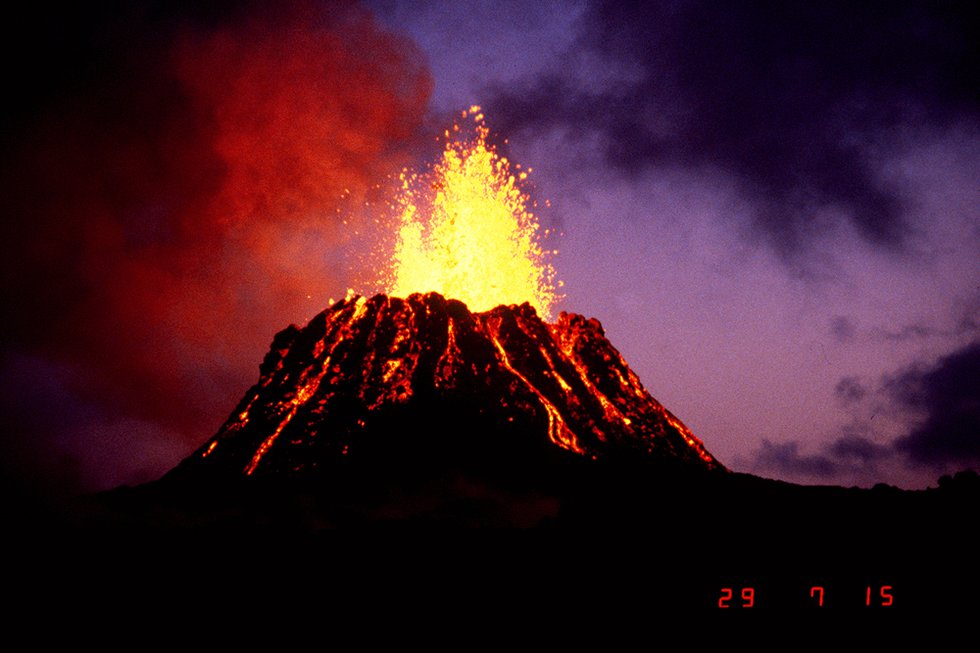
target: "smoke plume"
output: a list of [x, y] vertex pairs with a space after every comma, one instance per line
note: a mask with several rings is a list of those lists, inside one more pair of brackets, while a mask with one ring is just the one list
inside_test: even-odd
[[[31, 409], [6, 411], [7, 465], [31, 475], [64, 459], [77, 477], [59, 482], [91, 488], [158, 475], [211, 432], [255, 373], [254, 364], [274, 333], [292, 321], [305, 323], [346, 282], [335, 249], [348, 237], [340, 217], [403, 163], [423, 115], [431, 83], [421, 55], [408, 41], [379, 29], [370, 15], [352, 3], [216, 3], [192, 8], [145, 1], [51, 16], [39, 12], [9, 30], [4, 61], [29, 61], [31, 66], [11, 72], [13, 99], [0, 142], [7, 154], [0, 169], [0, 187], [4, 201], [3, 305], [14, 307], [3, 324], [4, 403]], [[152, 461], [134, 461], [135, 447], [163, 452]], [[45, 393], [33, 385], [39, 370], [46, 376]]]

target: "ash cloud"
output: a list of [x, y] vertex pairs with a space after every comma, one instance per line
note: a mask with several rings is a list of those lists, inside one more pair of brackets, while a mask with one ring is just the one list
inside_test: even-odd
[[904, 436], [895, 441], [895, 448], [915, 464], [934, 466], [938, 468], [959, 467], [980, 465], [980, 340], [976, 340], [968, 345], [942, 358], [930, 367], [909, 369], [890, 381], [887, 387], [895, 401], [906, 408], [923, 414], [923, 418]]
[[954, 325], [948, 328], [940, 328], [926, 324], [918, 323], [907, 324], [895, 329], [885, 329], [879, 328], [871, 331], [871, 336], [878, 340], [901, 343], [909, 341], [922, 340], [939, 337], [952, 338], [964, 335], [971, 335], [980, 330], [980, 325], [977, 321], [976, 315], [977, 311], [974, 306], [963, 313]]
[[[817, 453], [807, 454], [802, 442], [792, 441], [776, 444], [766, 441], [745, 464], [754, 471], [817, 479], [827, 479], [849, 474], [856, 478], [875, 479], [882, 465], [894, 463], [913, 470], [928, 470], [938, 474], [973, 469], [980, 465], [980, 339], [974, 341], [932, 362], [913, 365], [883, 378], [877, 386], [870, 386], [857, 377], [843, 377], [835, 387], [834, 394], [842, 406], [855, 412], [854, 419], [842, 429], [841, 436], [820, 448]], [[872, 419], [882, 411], [897, 417], [907, 425], [903, 434], [887, 443], [879, 443], [870, 437], [873, 432]], [[872, 417], [860, 417], [862, 409]]]
[[760, 470], [775, 471], [793, 476], [800, 475], [828, 479], [840, 473], [840, 463], [828, 455], [824, 454], [805, 455], [800, 453], [800, 443], [793, 441], [777, 443], [764, 439], [760, 448], [756, 453], [752, 465], [754, 469]]
[[567, 127], [600, 135], [606, 163], [628, 175], [652, 168], [679, 166], [702, 174], [727, 176], [752, 204], [754, 226], [778, 252], [791, 257], [806, 248], [812, 236], [839, 222], [850, 227], [867, 243], [895, 251], [902, 248], [911, 232], [903, 217], [906, 201], [899, 189], [884, 183], [874, 167], [875, 147], [900, 138], [901, 126], [945, 126], [960, 122], [976, 125], [978, 100], [975, 78], [980, 40], [970, 4], [901, 2], [766, 2], [714, 4], [693, 0], [674, 2], [593, 2], [583, 19], [580, 48], [594, 56], [591, 64], [577, 65], [572, 52], [567, 70], [531, 80], [523, 87], [500, 89], [489, 107], [508, 133], [524, 128]]
[[842, 405], [848, 406], [859, 402], [867, 396], [868, 390], [862, 383], [858, 377], [848, 376], [840, 379], [834, 390], [835, 396]]
[[[95, 467], [99, 448], [127, 448], [122, 432], [155, 444], [145, 449], [183, 451], [207, 438], [255, 375], [255, 365], [274, 333], [289, 323], [308, 320], [346, 280], [329, 255], [330, 245], [346, 238], [337, 212], [368, 197], [374, 185], [404, 165], [424, 115], [431, 82], [422, 57], [411, 43], [378, 27], [370, 15], [351, 2], [110, 3], [52, 12], [47, 7], [26, 11], [5, 26], [4, 58], [8, 97], [1, 134], [0, 191], [4, 199], [2, 301], [10, 310], [0, 330], [3, 368], [18, 369], [33, 359], [59, 391], [19, 386], [16, 378], [4, 375], [4, 395], [38, 404], [38, 411], [8, 413], [3, 446], [30, 463], [17, 474], [40, 477], [34, 465], [61, 454]], [[132, 471], [141, 481], [158, 462], [135, 463]], [[56, 427], [37, 416], [52, 411], [63, 413]], [[105, 487], [108, 477], [96, 472], [86, 487]], [[5, 474], [20, 463], [7, 460]]]
[[765, 440], [747, 464], [752, 469], [759, 473], [766, 473], [798, 478], [814, 479], [824, 481], [846, 477], [869, 479], [877, 479], [880, 465], [894, 459], [895, 453], [891, 447], [876, 443], [870, 439], [859, 425], [851, 424], [844, 428], [842, 436], [821, 447], [819, 452], [810, 454], [801, 451], [804, 447], [803, 443], [796, 441], [775, 443]]
[[830, 330], [832, 337], [839, 343], [843, 343], [853, 341], [857, 333], [857, 326], [852, 318], [845, 316], [834, 316], [831, 321]]
[[875, 443], [866, 437], [858, 433], [850, 433], [834, 441], [826, 450], [827, 454], [837, 460], [852, 464], [860, 468], [870, 468], [877, 462], [890, 457], [891, 451], [889, 447]]

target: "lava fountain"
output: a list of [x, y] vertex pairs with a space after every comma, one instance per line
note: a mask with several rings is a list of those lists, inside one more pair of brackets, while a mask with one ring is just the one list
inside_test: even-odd
[[590, 459], [633, 459], [668, 462], [703, 469], [725, 470], [690, 430], [648, 393], [595, 320], [563, 312], [551, 319], [560, 284], [548, 259], [555, 251], [543, 250], [533, 204], [521, 187], [528, 173], [501, 156], [487, 141], [489, 133], [478, 105], [460, 113], [465, 123], [445, 132], [446, 143], [441, 159], [424, 174], [402, 173], [394, 242], [380, 281], [386, 292], [369, 299], [352, 294], [316, 315], [304, 329], [292, 325], [275, 336], [272, 347], [260, 366], [260, 377], [217, 433], [179, 467], [181, 473], [206, 473], [207, 468], [237, 476], [286, 476], [334, 470], [350, 461], [386, 461], [387, 468], [404, 469], [407, 461], [476, 461], [489, 469], [552, 460], [555, 450]]
[[440, 161], [425, 175], [411, 174], [406, 170], [400, 175], [401, 195], [396, 204], [397, 222], [397, 240], [386, 277], [380, 281], [388, 295], [403, 297], [416, 293], [435, 292], [461, 301], [474, 311], [485, 311], [500, 305], [529, 302], [544, 320], [550, 320], [560, 285], [547, 258], [557, 252], [543, 250], [540, 241], [540, 228], [528, 195], [520, 188], [529, 171], [501, 156], [487, 141], [489, 132], [479, 105], [461, 112], [462, 126], [458, 122], [444, 132], [446, 144]]

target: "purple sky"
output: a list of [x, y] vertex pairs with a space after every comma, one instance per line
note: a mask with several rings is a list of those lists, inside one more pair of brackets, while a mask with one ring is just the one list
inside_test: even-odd
[[23, 101], [7, 109], [1, 187], [6, 198], [4, 304], [15, 307], [3, 328], [4, 474], [55, 487], [97, 489], [156, 478], [212, 434], [251, 382], [274, 332], [291, 322], [304, 323], [362, 274], [364, 241], [391, 173], [438, 156], [433, 138], [460, 108], [479, 102], [511, 159], [530, 166], [542, 222], [561, 231], [555, 265], [568, 295], [559, 308], [596, 317], [652, 394], [685, 422], [722, 462], [734, 469], [799, 482], [926, 487], [943, 473], [980, 465], [980, 219], [980, 127], [976, 79], [978, 38], [966, 3], [869, 3], [698, 3], [377, 2], [362, 7], [310, 2], [289, 10], [231, 3], [187, 10], [149, 1], [53, 18], [42, 13], [6, 27], [5, 73]]
[[[552, 201], [542, 220], [563, 230], [556, 265], [567, 287], [564, 309], [596, 316], [652, 393], [686, 422], [718, 457], [735, 469], [800, 482], [872, 484], [881, 481], [914, 488], [934, 483], [938, 472], [977, 465], [980, 451], [976, 403], [980, 314], [980, 224], [978, 218], [980, 147], [975, 83], [976, 43], [956, 5], [934, 13], [923, 4], [882, 3], [856, 10], [848, 3], [637, 3], [435, 3], [421, 11], [412, 3], [373, 2], [383, 22], [409, 32], [428, 57], [435, 83], [430, 109], [438, 116], [477, 101], [508, 142], [512, 158], [534, 168], [535, 197]], [[963, 375], [955, 383], [964, 396], [941, 401], [928, 393], [943, 373]], [[896, 388], [900, 378], [916, 389], [903, 394]], [[952, 411], [947, 424], [934, 412]]]

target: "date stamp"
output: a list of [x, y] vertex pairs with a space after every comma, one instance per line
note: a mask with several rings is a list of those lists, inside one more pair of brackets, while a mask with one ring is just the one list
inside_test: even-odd
[[895, 589], [893, 585], [883, 584], [881, 585], [867, 585], [863, 587], [835, 588], [833, 592], [823, 585], [810, 585], [808, 589], [804, 588], [794, 596], [787, 596], [785, 592], [777, 592], [767, 593], [764, 589], [753, 586], [733, 587], [720, 587], [716, 605], [720, 609], [749, 609], [758, 607], [769, 601], [777, 602], [784, 607], [792, 606], [814, 608], [837, 607], [846, 607], [887, 608], [895, 605]]

